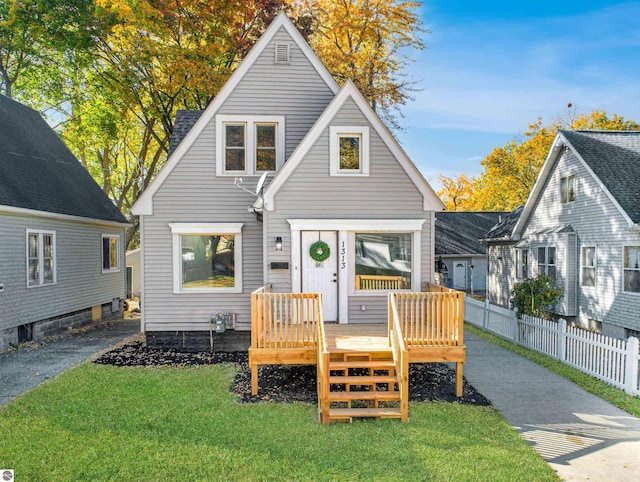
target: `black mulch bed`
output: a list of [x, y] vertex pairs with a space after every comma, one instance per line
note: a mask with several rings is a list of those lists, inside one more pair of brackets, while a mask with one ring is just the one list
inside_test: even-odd
[[[251, 396], [251, 375], [248, 363], [248, 354], [243, 352], [228, 353], [224, 352], [181, 352], [169, 349], [147, 349], [143, 342], [133, 342], [104, 353], [95, 359], [93, 363], [118, 366], [144, 366], [148, 367], [208, 365], [229, 362], [238, 365], [239, 372], [234, 379], [230, 389], [241, 401], [246, 403], [262, 401], [279, 402], [299, 402], [317, 403], [316, 382], [316, 366], [301, 366], [273, 365], [261, 366], [259, 370], [259, 395]], [[409, 395], [411, 401], [442, 401], [484, 406], [490, 406], [491, 402], [481, 394], [465, 379], [463, 385], [463, 395], [459, 400], [455, 395], [455, 371], [442, 363], [426, 363], [422, 364], [411, 364], [409, 378], [410, 382]]]

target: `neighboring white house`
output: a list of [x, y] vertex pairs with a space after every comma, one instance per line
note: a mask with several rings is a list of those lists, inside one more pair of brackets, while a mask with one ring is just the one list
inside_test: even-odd
[[[342, 323], [387, 322], [387, 291], [373, 281], [385, 278], [398, 289], [421, 290], [433, 279], [435, 212], [444, 208], [440, 200], [351, 81], [340, 88], [286, 15], [279, 14], [205, 111], [182, 111], [177, 114], [168, 162], [132, 210], [141, 217], [142, 299], [142, 326], [150, 345], [179, 344], [188, 349], [209, 346], [210, 318], [219, 312], [234, 313], [236, 332], [250, 330], [251, 310], [249, 293], [270, 282], [275, 292], [322, 292], [324, 320]], [[309, 248], [320, 240], [327, 259], [313, 260]], [[266, 172], [268, 177], [264, 187], [256, 185]]]
[[511, 270], [519, 278], [541, 274], [553, 277], [564, 292], [562, 300], [556, 307], [556, 313], [584, 327], [600, 330], [605, 334], [619, 337], [638, 336], [640, 329], [640, 131], [559, 131], [532, 191], [512, 232], [514, 255], [511, 261]]
[[140, 296], [141, 281], [140, 283], [141, 269], [140, 248], [129, 251], [126, 252], [127, 285], [127, 297]]
[[457, 290], [483, 292], [486, 288], [487, 262], [487, 246], [480, 241], [491, 228], [507, 213], [495, 212], [444, 212], [436, 213], [435, 232], [436, 271], [446, 274], [447, 285]]
[[119, 316], [125, 289], [124, 250], [126, 220], [38, 112], [0, 94], [0, 351], [22, 341], [37, 340], [72, 326], [79, 326], [92, 320]]

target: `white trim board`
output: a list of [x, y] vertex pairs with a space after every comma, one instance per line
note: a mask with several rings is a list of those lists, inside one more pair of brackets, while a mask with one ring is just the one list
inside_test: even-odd
[[348, 79], [305, 137], [297, 147], [283, 167], [276, 175], [265, 192], [265, 209], [272, 211], [275, 206], [275, 195], [303, 160], [307, 154], [349, 98], [353, 100], [367, 120], [380, 137], [412, 181], [423, 197], [423, 211], [440, 211], [444, 209], [444, 205], [440, 199], [405, 152], [374, 111], [352, 81]]
[[153, 197], [183, 156], [193, 144], [213, 118], [218, 110], [225, 102], [271, 41], [280, 28], [284, 28], [302, 51], [323, 80], [334, 94], [338, 92], [339, 87], [329, 72], [285, 13], [281, 11], [256, 43], [206, 109], [175, 150], [149, 187], [141, 196], [132, 208], [131, 212], [136, 215], [153, 215]]

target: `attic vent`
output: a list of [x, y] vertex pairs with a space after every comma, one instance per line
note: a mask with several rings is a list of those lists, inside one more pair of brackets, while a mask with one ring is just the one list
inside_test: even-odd
[[289, 50], [290, 45], [283, 43], [275, 43], [275, 58], [274, 63], [279, 64], [288, 64], [290, 60], [290, 55], [289, 57], [290, 48]]

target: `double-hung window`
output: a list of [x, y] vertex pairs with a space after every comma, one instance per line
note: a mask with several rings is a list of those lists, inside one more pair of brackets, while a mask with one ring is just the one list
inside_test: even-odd
[[596, 248], [593, 246], [588, 246], [586, 247], [582, 247], [581, 260], [581, 285], [587, 287], [596, 287]]
[[116, 272], [120, 270], [119, 255], [119, 244], [120, 238], [116, 235], [102, 235], [102, 272]]
[[346, 175], [367, 176], [369, 173], [369, 126], [330, 126], [330, 174], [334, 176]]
[[624, 246], [624, 291], [636, 293], [640, 293], [640, 246]]
[[216, 119], [216, 136], [217, 154], [216, 171], [217, 175], [256, 175], [266, 172], [278, 170], [284, 162], [284, 151], [285, 147], [284, 126], [285, 121], [283, 116], [259, 116], [219, 115]]
[[561, 202], [563, 204], [575, 201], [575, 175], [569, 175], [560, 179], [560, 192]]
[[556, 278], [556, 247], [538, 247], [538, 275], [545, 275], [555, 280]]
[[27, 230], [27, 283], [28, 287], [38, 286], [56, 283], [56, 237], [54, 231], [43, 231]]
[[242, 292], [242, 279], [241, 275], [242, 247], [241, 223], [170, 223], [173, 240], [173, 277], [174, 293], [203, 292]]
[[528, 276], [528, 249], [516, 249], [516, 261], [517, 265], [516, 271], [516, 275], [518, 279], [526, 279]]

